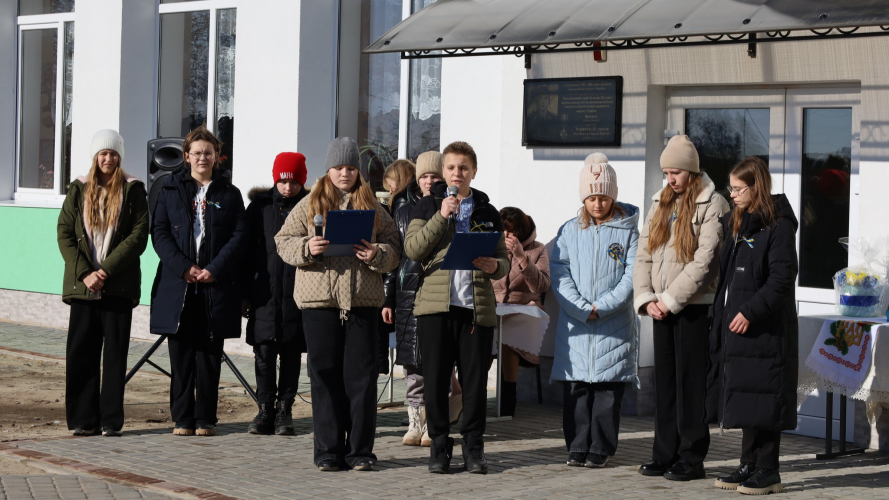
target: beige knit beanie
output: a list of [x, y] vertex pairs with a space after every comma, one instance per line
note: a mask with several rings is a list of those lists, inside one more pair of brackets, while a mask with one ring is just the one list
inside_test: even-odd
[[420, 154], [416, 163], [416, 180], [419, 180], [423, 175], [431, 173], [441, 178], [443, 177], [443, 162], [442, 155], [436, 151], [431, 151]]
[[699, 162], [699, 156], [695, 147], [687, 135], [678, 135], [671, 138], [662, 154], [660, 159], [661, 169], [675, 169], [684, 170], [696, 173], [700, 173]]
[[595, 195], [604, 195], [609, 197], [616, 201], [618, 194], [618, 189], [615, 169], [609, 165], [606, 155], [598, 152], [590, 155], [585, 160], [583, 169], [580, 174], [580, 187], [579, 192], [581, 204], [589, 197]]

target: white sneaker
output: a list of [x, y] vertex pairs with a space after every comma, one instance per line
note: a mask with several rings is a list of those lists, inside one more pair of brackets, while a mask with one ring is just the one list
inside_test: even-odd
[[452, 395], [449, 399], [449, 420], [450, 424], [456, 423], [459, 418], [463, 410], [463, 405], [462, 394], [458, 394], [456, 395]]
[[425, 420], [425, 412], [423, 407], [417, 407], [409, 406], [408, 410], [409, 428], [402, 440], [402, 445], [413, 446], [419, 446], [421, 442], [421, 438], [425, 422], [420, 422]]

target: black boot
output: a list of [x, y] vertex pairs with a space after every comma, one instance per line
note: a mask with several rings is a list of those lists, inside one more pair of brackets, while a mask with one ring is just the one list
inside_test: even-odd
[[706, 477], [705, 471], [702, 463], [693, 464], [685, 459], [681, 459], [664, 473], [664, 478], [676, 481], [688, 481], [698, 479], [702, 479]]
[[755, 471], [755, 464], [742, 462], [736, 471], [732, 472], [730, 475], [718, 477], [715, 482], [716, 487], [728, 490], [736, 490], [740, 484], [750, 479]]
[[739, 484], [737, 492], [748, 495], [766, 495], [772, 493], [783, 493], [783, 488], [780, 476], [777, 470], [765, 469], [756, 469], [751, 478], [746, 481]]
[[502, 381], [500, 416], [515, 416], [516, 400], [516, 392], [517, 382], [512, 382]]
[[465, 468], [469, 473], [487, 474], [488, 468], [484, 454], [484, 446], [483, 439], [464, 436], [463, 439], [462, 452]]
[[430, 447], [430, 456], [428, 468], [430, 473], [444, 474], [448, 473], [450, 463], [453, 453], [454, 439], [449, 437], [440, 436], [434, 439]]
[[292, 410], [293, 400], [289, 400], [281, 401], [279, 400], [276, 405], [276, 413], [274, 423], [276, 435], [295, 435], [295, 430], [293, 425]]
[[248, 429], [248, 433], [253, 434], [271, 434], [274, 430], [275, 417], [272, 403], [259, 403], [259, 412], [249, 425]]

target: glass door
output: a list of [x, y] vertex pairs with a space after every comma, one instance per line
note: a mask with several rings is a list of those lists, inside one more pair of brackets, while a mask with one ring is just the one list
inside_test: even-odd
[[[854, 240], [858, 232], [858, 214], [859, 114], [860, 95], [858, 89], [822, 89], [788, 89], [786, 101], [786, 130], [785, 193], [793, 206], [801, 225], [798, 232], [799, 272], [796, 297], [800, 304], [800, 314], [823, 312], [832, 313], [834, 298], [832, 275], [849, 264], [851, 255], [838, 243], [839, 238], [847, 236]], [[820, 303], [830, 307], [818, 307]]]
[[710, 176], [719, 192], [727, 197], [728, 173], [733, 165], [745, 156], [754, 155], [766, 160], [772, 173], [773, 192], [786, 194], [799, 221], [798, 246], [800, 269], [796, 294], [800, 314], [833, 313], [833, 291], [831, 279], [834, 273], [848, 265], [850, 256], [837, 240], [842, 237], [856, 238], [858, 226], [858, 142], [860, 89], [848, 87], [831, 88], [764, 88], [673, 89], [668, 93], [666, 138], [675, 134], [687, 134], [698, 149], [702, 168]]
[[749, 155], [758, 156], [767, 162], [773, 177], [773, 190], [778, 194], [783, 188], [784, 150], [784, 89], [743, 89], [722, 88], [718, 89], [677, 89], [669, 92], [666, 135], [687, 134], [698, 150], [702, 169], [715, 183], [717, 191], [728, 199], [728, 173], [737, 162]]

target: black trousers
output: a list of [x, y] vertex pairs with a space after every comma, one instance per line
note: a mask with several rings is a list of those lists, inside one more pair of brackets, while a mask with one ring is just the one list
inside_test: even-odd
[[622, 400], [625, 392], [626, 384], [618, 382], [600, 383], [564, 382], [563, 421], [563, 429], [568, 453], [591, 453], [613, 457], [617, 449]]
[[755, 429], [742, 429], [742, 445], [741, 462], [748, 463], [755, 463], [756, 468], [775, 470], [779, 469], [779, 448], [781, 432], [764, 431]]
[[493, 328], [474, 325], [474, 313], [472, 309], [451, 306], [449, 313], [417, 316], [417, 332], [423, 364], [428, 435], [433, 439], [443, 436], [448, 436], [450, 428], [449, 415], [449, 394], [452, 370], [456, 361], [460, 382], [463, 388], [463, 418], [460, 432], [465, 437], [482, 438], [485, 430], [487, 399], [487, 376], [493, 340]]
[[655, 365], [656, 412], [653, 459], [663, 462], [670, 462], [682, 458], [693, 464], [702, 463], [709, 449], [710, 436], [708, 427], [704, 422], [704, 402], [706, 390], [706, 378], [709, 349], [708, 305], [688, 305], [678, 314], [671, 314], [663, 321], [654, 321], [653, 337]]
[[331, 308], [303, 309], [302, 316], [307, 347], [308, 370], [311, 381], [312, 407], [314, 434], [314, 461], [316, 465], [323, 459], [332, 459], [352, 465], [360, 458], [377, 459], [373, 453], [377, 410], [377, 345], [379, 308], [353, 308], [346, 320], [341, 319], [340, 310]]
[[[299, 342], [275, 342], [255, 345], [253, 349], [255, 357], [255, 371], [257, 387], [257, 395], [259, 403], [275, 404], [276, 398], [281, 401], [292, 401], [296, 398], [298, 381], [301, 364], [301, 352]], [[277, 361], [280, 357], [280, 369], [276, 385]]]
[[[71, 306], [66, 352], [66, 413], [69, 429], [106, 427], [115, 430], [121, 430], [124, 422], [124, 395], [127, 358], [132, 319], [133, 301], [127, 298], [108, 296], [97, 301], [73, 300]], [[101, 389], [100, 384], [100, 367], [101, 371]]]
[[198, 424], [217, 424], [218, 389], [221, 369], [224, 338], [211, 339], [208, 315], [203, 291], [196, 294], [190, 285], [187, 293], [178, 331], [167, 338], [171, 367], [170, 409], [172, 418], [176, 424], [190, 428]]

